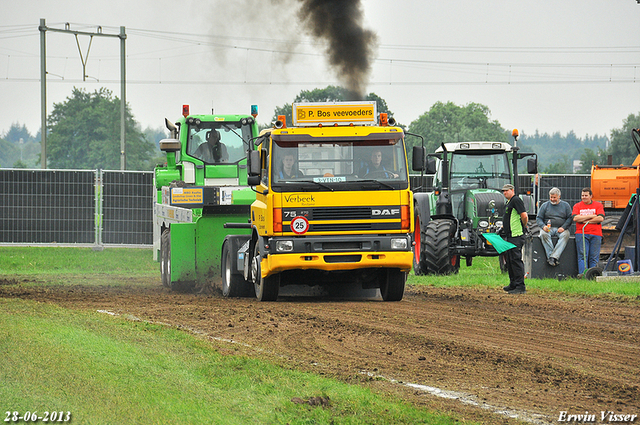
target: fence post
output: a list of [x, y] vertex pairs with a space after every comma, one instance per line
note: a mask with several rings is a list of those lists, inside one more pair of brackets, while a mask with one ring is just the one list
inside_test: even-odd
[[93, 251], [102, 251], [104, 248], [102, 241], [102, 228], [103, 210], [102, 206], [103, 180], [103, 170], [95, 170], [94, 198], [95, 202], [94, 223], [94, 231], [95, 233]]

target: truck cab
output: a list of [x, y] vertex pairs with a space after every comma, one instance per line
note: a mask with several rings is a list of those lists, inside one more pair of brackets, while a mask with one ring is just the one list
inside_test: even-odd
[[293, 104], [294, 126], [289, 128], [283, 122], [257, 139], [257, 148], [251, 160], [250, 184], [255, 184], [256, 199], [251, 208], [251, 236], [236, 255], [243, 265], [242, 274], [246, 282], [253, 285], [257, 297], [262, 300], [276, 300], [280, 286], [304, 283], [311, 285], [344, 285], [357, 284], [364, 288], [379, 288], [384, 300], [400, 300], [403, 296], [406, 277], [412, 266], [411, 240], [413, 209], [412, 195], [409, 185], [403, 130], [394, 126], [379, 124], [375, 102], [348, 103], [315, 103]]

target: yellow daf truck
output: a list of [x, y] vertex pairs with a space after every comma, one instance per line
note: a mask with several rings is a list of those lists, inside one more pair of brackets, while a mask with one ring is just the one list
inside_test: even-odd
[[409, 184], [403, 130], [384, 114], [377, 115], [376, 102], [352, 102], [348, 103], [309, 103], [293, 104], [293, 127], [288, 127], [281, 116], [272, 129], [264, 131], [256, 140], [256, 150], [249, 152], [248, 183], [256, 189], [256, 199], [251, 206], [249, 223], [226, 223], [229, 228], [251, 228], [251, 235], [227, 235], [222, 248], [222, 271], [223, 293], [234, 295], [253, 293], [262, 301], [276, 300], [281, 286], [296, 284], [336, 286], [358, 285], [364, 288], [379, 288], [384, 301], [398, 301], [402, 299], [407, 275], [412, 266], [413, 199]]

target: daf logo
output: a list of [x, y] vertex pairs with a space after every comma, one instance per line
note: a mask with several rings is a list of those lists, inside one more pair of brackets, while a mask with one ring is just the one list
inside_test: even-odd
[[383, 209], [372, 209], [372, 216], [386, 216], [391, 217], [396, 216], [400, 214], [400, 209], [398, 208], [385, 208]]

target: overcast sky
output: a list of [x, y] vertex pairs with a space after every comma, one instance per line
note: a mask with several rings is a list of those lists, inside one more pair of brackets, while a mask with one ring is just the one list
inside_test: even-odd
[[[378, 35], [366, 90], [383, 97], [399, 122], [408, 125], [439, 101], [463, 105], [472, 102], [488, 105], [492, 118], [506, 129], [516, 128], [528, 134], [574, 131], [579, 137], [610, 134], [630, 113], [640, 114], [640, 4], [635, 0], [546, 0], [526, 1], [503, 0], [410, 0], [400, 1], [362, 0], [363, 26]], [[170, 0], [0, 0], [0, 136], [14, 123], [25, 124], [33, 135], [40, 128], [40, 18], [45, 18], [47, 28], [64, 29], [94, 33], [117, 34], [124, 25], [126, 33], [126, 99], [141, 127], [163, 127], [165, 117], [175, 121], [180, 116], [182, 104], [189, 104], [192, 113], [250, 113], [251, 104], [259, 105], [258, 122], [270, 123], [275, 107], [290, 103], [300, 91], [340, 84], [340, 78], [326, 61], [326, 41], [312, 38], [295, 14], [300, 0], [222, 0], [218, 1]], [[47, 113], [51, 112], [54, 103], [64, 102], [76, 85], [91, 92], [105, 86], [120, 97], [120, 41], [116, 38], [79, 36], [47, 30]], [[83, 81], [83, 59], [88, 77]]]

